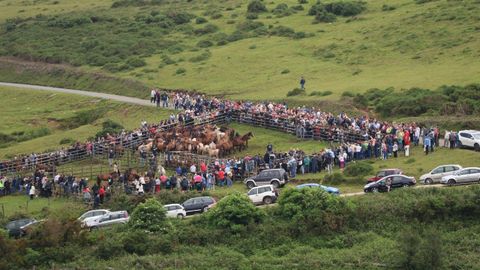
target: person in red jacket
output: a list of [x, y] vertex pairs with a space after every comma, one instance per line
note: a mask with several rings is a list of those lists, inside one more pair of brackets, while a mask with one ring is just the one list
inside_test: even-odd
[[103, 185], [102, 185], [100, 189], [99, 188], [99, 192], [100, 204], [103, 204], [105, 195], [105, 189]]
[[225, 176], [225, 172], [223, 170], [219, 170], [218, 173], [217, 172], [219, 186], [223, 186], [224, 184]]
[[404, 136], [403, 138], [404, 142], [404, 146], [405, 156], [407, 157], [409, 156], [410, 146], [411, 140], [410, 142], [411, 137], [410, 139], [410, 134], [409, 130], [407, 130], [404, 132]]

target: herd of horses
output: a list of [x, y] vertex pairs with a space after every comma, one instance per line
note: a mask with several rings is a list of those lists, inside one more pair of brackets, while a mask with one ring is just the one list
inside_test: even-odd
[[178, 127], [166, 132], [159, 132], [151, 139], [146, 144], [142, 144], [138, 149], [140, 151], [150, 151], [155, 147], [159, 152], [174, 151], [186, 151], [188, 152], [217, 158], [231, 154], [235, 150], [241, 151], [248, 147], [248, 141], [253, 137], [253, 133], [249, 132], [243, 135], [236, 134], [234, 129], [226, 127], [220, 127], [208, 124], [210, 125], [198, 126]]

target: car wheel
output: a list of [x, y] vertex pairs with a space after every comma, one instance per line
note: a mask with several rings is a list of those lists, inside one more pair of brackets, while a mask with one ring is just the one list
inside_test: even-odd
[[249, 181], [248, 183], [247, 181], [247, 187], [250, 189], [254, 187], [255, 187], [255, 185], [253, 181]]
[[184, 215], [182, 214], [177, 214], [177, 218], [182, 219], [184, 218]]
[[272, 203], [272, 198], [270, 197], [266, 197], [263, 199], [263, 203], [267, 205]]
[[433, 180], [429, 178], [425, 180], [425, 184], [431, 185], [432, 183], [433, 185]]
[[403, 186], [404, 188], [408, 188], [410, 186], [408, 184], [404, 184]]
[[271, 183], [275, 189], [278, 189], [280, 187], [280, 183], [278, 181], [274, 181]]
[[99, 229], [98, 228], [97, 226], [92, 226], [94, 227], [90, 227], [90, 231], [94, 231]]
[[374, 189], [373, 187], [371, 191], [374, 193], [378, 193], [379, 192], [378, 188], [375, 187]]
[[208, 207], [206, 206], [202, 209], [202, 213], [204, 213], [208, 211]]
[[474, 146], [474, 150], [478, 152], [479, 150], [480, 152], [480, 146], [477, 142]]
[[456, 183], [455, 180], [451, 179], [449, 180], [448, 180], [447, 184], [450, 186], [454, 185]]

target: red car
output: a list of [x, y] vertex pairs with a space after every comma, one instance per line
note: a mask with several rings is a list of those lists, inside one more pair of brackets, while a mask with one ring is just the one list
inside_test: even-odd
[[384, 170], [380, 170], [374, 177], [368, 179], [367, 183], [375, 182], [386, 176], [398, 174], [403, 174], [403, 172], [399, 169], [382, 169]]

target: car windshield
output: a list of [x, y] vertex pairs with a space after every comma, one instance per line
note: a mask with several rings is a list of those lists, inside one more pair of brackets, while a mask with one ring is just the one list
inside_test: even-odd
[[480, 140], [480, 133], [476, 133], [478, 134], [472, 134], [474, 138]]

